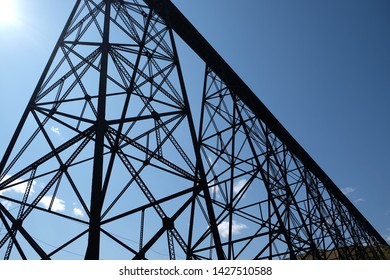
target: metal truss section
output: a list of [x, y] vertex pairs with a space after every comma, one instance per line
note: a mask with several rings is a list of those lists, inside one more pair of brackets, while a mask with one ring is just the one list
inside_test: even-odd
[[[170, 1], [77, 0], [69, 18], [5, 153], [0, 163], [0, 254], [3, 259], [371, 259], [384, 258], [381, 248], [387, 244], [288, 133], [218, 54], [173, 5]], [[186, 86], [189, 77], [185, 77], [179, 56], [179, 48], [183, 43], [193, 50], [203, 64], [207, 65], [203, 80], [203, 92], [198, 92], [199, 110], [191, 108]]]
[[[240, 99], [209, 67], [206, 72], [202, 119], [201, 141], [203, 160], [208, 166], [206, 170], [209, 185], [213, 192], [213, 202], [218, 224], [222, 228], [229, 228], [225, 235], [224, 250], [230, 259], [328, 259], [335, 258], [350, 259], [359, 258], [366, 259], [370, 258], [379, 259], [383, 257], [378, 240], [369, 235], [364, 227], [344, 205], [327, 188], [323, 182], [290, 151], [287, 144], [282, 142], [270, 129], [267, 124], [260, 120]], [[240, 236], [235, 235], [242, 230]], [[257, 247], [256, 251], [250, 250]]]

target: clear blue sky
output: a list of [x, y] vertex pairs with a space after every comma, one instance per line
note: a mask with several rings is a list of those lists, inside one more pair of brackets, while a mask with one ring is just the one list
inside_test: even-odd
[[[271, 111], [335, 182], [382, 235], [390, 242], [390, 109], [390, 1], [331, 0], [327, 1], [301, 0], [289, 1], [244, 0], [240, 1], [218, 0], [175, 0], [174, 2]], [[0, 22], [0, 90], [2, 107], [0, 111], [0, 155], [2, 155], [54, 46], [75, 1], [65, 0], [15, 0], [16, 20], [9, 22]]]

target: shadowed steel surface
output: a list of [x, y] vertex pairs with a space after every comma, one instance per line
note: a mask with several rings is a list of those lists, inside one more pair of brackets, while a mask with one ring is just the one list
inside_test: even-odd
[[[0, 255], [5, 259], [313, 259], [383, 259], [386, 242], [230, 67], [170, 1], [78, 0], [68, 20], [0, 164]], [[193, 51], [203, 67], [193, 67], [179, 55], [183, 46]], [[186, 86], [196, 72], [201, 78], [198, 93]], [[73, 206], [73, 212], [65, 209], [65, 200]], [[193, 99], [197, 99], [200, 106], [193, 105]]]

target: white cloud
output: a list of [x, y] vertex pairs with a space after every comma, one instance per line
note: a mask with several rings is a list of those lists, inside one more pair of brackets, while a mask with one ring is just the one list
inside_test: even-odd
[[58, 127], [51, 126], [50, 130], [54, 133], [59, 136], [61, 135], [60, 130]]
[[4, 200], [0, 202], [7, 210], [10, 210], [11, 209], [13, 205], [12, 202], [5, 200]]
[[234, 183], [233, 190], [234, 194], [236, 194], [240, 192], [245, 186], [247, 184], [247, 180], [246, 179], [242, 179], [238, 181], [239, 182]]
[[[57, 212], [61, 212], [65, 211], [65, 201], [61, 199], [58, 198], [54, 198], [53, 204], [51, 210]], [[49, 208], [50, 205], [52, 201], [52, 197], [50, 196], [45, 196], [40, 200], [39, 204], [40, 202], [45, 208]]]
[[354, 200], [354, 203], [364, 202], [366, 200], [363, 198], [358, 198]]
[[210, 193], [213, 198], [215, 194], [218, 199], [220, 196], [219, 191], [219, 187], [217, 181], [213, 181], [208, 183], [208, 187], [210, 188], [211, 192], [212, 193]]
[[[28, 182], [23, 182], [23, 181], [19, 179], [15, 179], [15, 180], [10, 183], [10, 184], [14, 185], [13, 187], [0, 191], [0, 194], [2, 194], [9, 191], [13, 191], [17, 193], [23, 194], [25, 193], [28, 186]], [[34, 179], [31, 187], [30, 192], [30, 193], [34, 193], [34, 186], [36, 185], [36, 181]], [[6, 174], [1, 182], [8, 180], [11, 176]]]
[[387, 242], [390, 242], [390, 234], [385, 235], [383, 236]]
[[73, 210], [73, 214], [78, 217], [84, 217], [84, 213], [83, 212], [80, 208], [74, 207]]
[[[209, 182], [208, 187], [209, 185], [211, 196], [216, 195], [217, 198], [221, 198], [220, 189], [219, 185], [217, 181], [211, 181], [213, 182]], [[247, 180], [246, 179], [242, 179], [234, 183], [233, 188], [233, 193], [236, 194], [240, 192], [245, 186], [247, 184]]]
[[349, 197], [354, 203], [358, 203], [363, 202], [366, 200], [362, 197], [360, 197], [354, 192], [356, 192], [356, 188], [348, 187], [344, 188], [341, 189], [341, 190], [344, 194], [345, 195]]
[[356, 189], [351, 187], [345, 187], [347, 188], [342, 188], [341, 190], [346, 196], [356, 191]]
[[[225, 221], [218, 225], [218, 229], [221, 236], [221, 237], [226, 238], [229, 236], [229, 229], [230, 223], [226, 221]], [[234, 220], [233, 219], [232, 230], [232, 235], [239, 235], [242, 231], [243, 230], [247, 228], [246, 224], [238, 223]]]

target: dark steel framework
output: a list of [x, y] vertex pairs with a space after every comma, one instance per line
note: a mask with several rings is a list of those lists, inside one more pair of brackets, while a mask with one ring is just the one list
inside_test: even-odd
[[[228, 65], [169, 0], [103, 0], [77, 0], [63, 31], [0, 164], [0, 253], [4, 259], [55, 259], [74, 258], [97, 259], [318, 259], [383, 259], [382, 246], [388, 246], [384, 240]], [[176, 43], [179, 37], [205, 64], [201, 109], [191, 110], [184, 77]]]

